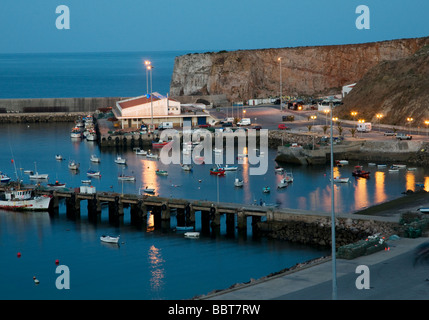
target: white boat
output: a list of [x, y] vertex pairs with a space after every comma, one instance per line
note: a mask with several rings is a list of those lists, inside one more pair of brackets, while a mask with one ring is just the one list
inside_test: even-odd
[[66, 187], [66, 183], [60, 183], [57, 181], [53, 184], [47, 184], [48, 187], [56, 189], [61, 189]]
[[86, 134], [86, 139], [89, 141], [96, 141], [97, 139], [97, 135], [95, 130], [89, 130], [87, 136]]
[[94, 154], [90, 156], [90, 161], [96, 163], [100, 163], [100, 158], [98, 157]]
[[277, 186], [279, 189], [287, 187], [289, 183], [284, 177], [283, 179], [281, 179]]
[[181, 165], [182, 169], [182, 170], [187, 171], [192, 171], [192, 165], [187, 164], [183, 164]]
[[149, 158], [158, 159], [159, 157], [157, 154], [147, 153], [146, 157]]
[[24, 172], [23, 170], [24, 174], [33, 174], [33, 171], [31, 170], [24, 170]]
[[70, 135], [71, 138], [82, 138], [82, 132], [80, 128], [76, 127], [72, 129]]
[[120, 164], [124, 164], [125, 166], [126, 162], [126, 159], [121, 157], [122, 156], [118, 155], [115, 160], [115, 163]]
[[35, 173], [30, 174], [29, 177], [31, 179], [48, 179], [48, 174], [39, 174], [37, 171], [37, 166], [35, 161]]
[[81, 180], [81, 183], [86, 184], [91, 184], [91, 180], [90, 179], [88, 180]]
[[62, 155], [58, 154], [55, 156], [56, 161], [57, 160], [63, 160], [63, 159]]
[[87, 176], [94, 177], [100, 177], [101, 175], [100, 171], [88, 170], [87, 172]]
[[291, 172], [286, 172], [285, 178], [288, 183], [290, 183], [294, 181], [293, 173]]
[[414, 167], [409, 167], [408, 169], [407, 167], [407, 171], [415, 171], [418, 169]]
[[232, 166], [226, 165], [222, 167], [219, 167], [219, 169], [226, 171], [236, 171], [238, 168], [238, 166]]
[[200, 234], [199, 232], [185, 232], [184, 235], [187, 238], [199, 238]]
[[349, 182], [349, 178], [347, 177], [342, 177], [344, 178], [338, 177], [334, 177], [334, 182], [339, 183], [347, 183]]
[[80, 164], [73, 160], [71, 160], [68, 165], [68, 168], [71, 170], [78, 170], [80, 165]]
[[240, 179], [236, 178], [234, 182], [234, 186], [237, 187], [242, 187], [244, 185], [244, 181]]
[[29, 189], [15, 189], [11, 188], [13, 189], [6, 190], [0, 199], [0, 208], [6, 210], [11, 210], [34, 211], [44, 211], [48, 210], [52, 196], [45, 195], [43, 196], [33, 196], [33, 190]]
[[378, 163], [377, 168], [385, 168], [388, 166], [385, 164], [379, 164]]
[[399, 169], [405, 169], [406, 167], [406, 165], [402, 164], [393, 164], [393, 166], [398, 168]]
[[3, 183], [9, 182], [11, 179], [11, 178], [4, 174], [0, 172], [0, 182]]
[[350, 163], [346, 160], [339, 160], [338, 163], [342, 165], [347, 165]]
[[394, 173], [399, 172], [399, 168], [392, 167], [388, 169], [388, 172]]
[[137, 155], [141, 155], [145, 156], [147, 155], [147, 151], [143, 150], [139, 148], [136, 148], [135, 150], [135, 154]]
[[133, 176], [127, 175], [122, 175], [122, 174], [118, 176], [118, 180], [125, 181], [134, 181], [137, 179]]
[[107, 235], [102, 235], [100, 238], [101, 241], [104, 242], [109, 243], [118, 244], [120, 236], [116, 237], [106, 236]]
[[275, 167], [275, 172], [281, 174], [285, 173], [284, 172], [284, 168], [278, 167], [276, 169]]
[[418, 210], [422, 213], [429, 213], [429, 207], [424, 207], [426, 208], [421, 208]]

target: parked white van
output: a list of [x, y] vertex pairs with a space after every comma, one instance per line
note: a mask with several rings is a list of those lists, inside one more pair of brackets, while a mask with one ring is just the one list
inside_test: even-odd
[[242, 118], [237, 124], [237, 125], [242, 126], [246, 126], [251, 125], [251, 119], [249, 118]]

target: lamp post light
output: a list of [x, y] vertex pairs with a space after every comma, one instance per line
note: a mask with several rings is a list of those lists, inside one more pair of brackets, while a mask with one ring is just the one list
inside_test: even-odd
[[147, 94], [149, 94], [149, 90], [148, 75], [149, 68], [148, 68], [151, 64], [152, 63], [148, 60], [145, 60], [144, 63], [146, 67], [146, 78], [147, 90]]
[[381, 118], [383, 118], [383, 115], [381, 114], [376, 114], [377, 120], [378, 118], [379, 126], [379, 130], [378, 131], [380, 132]]
[[[358, 122], [361, 123], [365, 123], [365, 120], [363, 119], [359, 119]], [[361, 130], [361, 137], [362, 139], [362, 134], [363, 130]]]
[[427, 131], [426, 129], [427, 137], [429, 135], [428, 132], [429, 124], [429, 120], [425, 120], [424, 123], [427, 127]]
[[407, 121], [409, 125], [409, 134], [411, 134], [411, 123], [414, 119], [412, 117], [408, 117], [407, 120]]
[[280, 109], [282, 112], [282, 66], [281, 61], [282, 61], [281, 57], [278, 57], [279, 64], [280, 70], [280, 85], [279, 83], [280, 89]]
[[148, 66], [147, 64], [147, 69], [150, 73], [150, 94], [151, 112], [151, 130], [154, 130], [154, 126], [153, 111], [153, 106], [152, 89], [152, 71], [153, 67], [150, 63]]
[[[356, 120], [355, 119], [355, 118], [358, 113], [356, 111], [352, 111], [351, 114], [353, 118], [354, 123]], [[355, 127], [356, 127], [356, 123], [355, 122]]]
[[[314, 127], [314, 122], [316, 118], [317, 120], [317, 116], [315, 115], [311, 115], [310, 118], [311, 118], [313, 122], [312, 126]], [[313, 133], [313, 146], [312, 150], [314, 150], [315, 139], [315, 135]]]
[[333, 146], [333, 101], [331, 100], [329, 104], [330, 106], [330, 160], [331, 190], [331, 239], [332, 271], [332, 299], [335, 300], [337, 299], [337, 289], [336, 268], [336, 251], [335, 221], [334, 198], [334, 178], [333, 180], [334, 175]]

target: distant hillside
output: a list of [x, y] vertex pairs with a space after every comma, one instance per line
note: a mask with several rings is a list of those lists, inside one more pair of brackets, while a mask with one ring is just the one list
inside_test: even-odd
[[350, 112], [357, 111], [360, 117], [373, 122], [378, 121], [375, 114], [379, 113], [384, 114], [381, 123], [396, 125], [403, 125], [407, 124], [407, 118], [410, 117], [414, 118], [413, 127], [424, 127], [424, 120], [429, 120], [429, 45], [426, 45], [410, 56], [402, 59], [391, 61], [385, 61], [380, 63], [365, 74], [362, 78], [344, 100], [344, 105], [337, 109], [335, 113], [342, 117], [351, 119]]

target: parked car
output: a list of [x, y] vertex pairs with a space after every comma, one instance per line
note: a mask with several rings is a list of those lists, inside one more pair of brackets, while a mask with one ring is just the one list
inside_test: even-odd
[[205, 123], [207, 124], [201, 124], [200, 123], [199, 128], [210, 128], [211, 126], [212, 125]]
[[224, 122], [222, 125], [222, 127], [232, 127], [233, 125], [233, 123], [231, 122]]
[[411, 140], [412, 138], [413, 137], [409, 134], [402, 133], [398, 133], [396, 136], [397, 139], [402, 140]]
[[290, 128], [286, 126], [286, 125], [282, 123], [278, 125], [278, 129], [281, 130], [287, 130]]
[[384, 136], [396, 136], [396, 133], [392, 131], [386, 131], [385, 133], [384, 131]]

